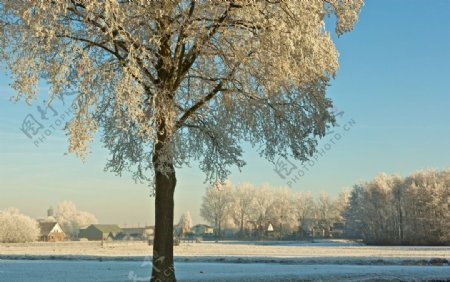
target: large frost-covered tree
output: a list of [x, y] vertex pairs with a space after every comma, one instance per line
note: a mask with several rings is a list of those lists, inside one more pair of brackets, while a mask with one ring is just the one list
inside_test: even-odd
[[196, 159], [209, 180], [223, 179], [229, 172], [229, 165], [243, 166], [241, 143], [246, 142], [261, 147], [260, 153], [272, 162], [277, 154], [304, 161], [314, 152], [317, 137], [323, 136], [327, 126], [335, 121], [329, 110], [331, 103], [325, 96], [326, 86], [338, 69], [338, 54], [324, 21], [325, 16], [335, 14], [337, 35], [352, 30], [363, 0], [315, 0], [307, 1], [259, 0], [226, 1], [212, 0], [129, 1], [113, 0], [0, 0], [0, 57], [6, 64], [13, 80], [12, 87], [29, 102], [33, 101], [39, 80], [45, 80], [50, 86], [49, 101], [60, 95], [76, 91], [74, 117], [66, 126], [69, 141], [69, 150], [84, 158], [96, 131], [101, 133], [103, 143], [112, 153], [106, 167], [119, 174], [126, 170], [132, 171], [135, 179], [153, 182], [155, 190], [155, 228], [152, 280], [175, 280], [173, 264], [173, 198], [176, 182], [175, 168]]
[[310, 222], [314, 217], [315, 213], [315, 204], [313, 196], [310, 192], [304, 193], [306, 192], [298, 192], [293, 195], [292, 200], [293, 206], [299, 225], [299, 232], [301, 237], [304, 238], [304, 236], [308, 234]]
[[252, 210], [253, 210], [254, 196], [256, 190], [254, 186], [250, 183], [244, 183], [236, 186], [233, 192], [232, 196], [231, 212], [231, 216], [234, 222], [239, 229], [239, 236], [244, 238], [245, 234], [244, 230], [247, 222], [249, 221]]
[[253, 204], [252, 208], [250, 212], [250, 219], [254, 226], [257, 231], [258, 237], [260, 238], [264, 236], [270, 222], [272, 218], [271, 210], [275, 199], [274, 198], [275, 193], [271, 187], [267, 184], [264, 184], [258, 188], [254, 191], [253, 200]]
[[185, 211], [180, 218], [176, 231], [177, 235], [182, 236], [186, 235], [190, 230], [192, 226], [192, 219], [189, 211]]
[[232, 185], [230, 181], [226, 181], [219, 183], [213, 183], [207, 187], [205, 196], [203, 198], [200, 211], [201, 216], [211, 224], [214, 226], [216, 235], [220, 237], [222, 234], [222, 228], [223, 224], [226, 220], [229, 214], [233, 198], [232, 197]]
[[0, 242], [7, 243], [16, 243], [31, 242], [36, 241], [39, 237], [40, 231], [39, 226], [36, 220], [25, 215], [20, 213], [19, 209], [13, 208], [8, 208], [0, 211]]
[[78, 211], [75, 204], [70, 201], [63, 201], [57, 205], [55, 216], [56, 221], [60, 224], [65, 233], [72, 238], [77, 238], [79, 233], [80, 228], [93, 224], [98, 223], [97, 218], [92, 214], [88, 212], [82, 211]]
[[273, 227], [279, 230], [278, 231], [280, 238], [285, 234], [293, 230], [293, 226], [298, 227], [298, 221], [295, 213], [292, 194], [293, 194], [289, 188], [285, 187], [281, 187], [273, 191], [275, 192], [273, 194], [274, 199], [270, 209], [271, 223], [277, 225]]

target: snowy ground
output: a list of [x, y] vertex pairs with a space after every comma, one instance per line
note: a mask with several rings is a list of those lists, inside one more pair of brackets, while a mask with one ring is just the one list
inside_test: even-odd
[[[175, 248], [177, 277], [182, 281], [340, 281], [393, 281], [409, 281], [432, 280], [450, 281], [450, 265], [444, 260], [450, 260], [450, 247], [384, 247], [368, 246], [346, 241], [326, 241], [312, 243], [290, 242], [231, 242], [221, 242], [183, 243]], [[103, 247], [97, 242], [65, 242], [59, 243], [0, 244], [0, 281], [29, 281], [30, 276], [36, 281], [147, 281], [150, 271], [150, 258], [146, 257], [151, 251], [151, 247], [141, 242], [121, 242], [107, 243]], [[440, 258], [441, 262], [435, 259]]]
[[[177, 278], [181, 281], [322, 281], [404, 281], [439, 280], [444, 281], [450, 278], [450, 267], [436, 266], [386, 266], [376, 265], [372, 266], [350, 265], [289, 265], [252, 263], [248, 264], [226, 263], [190, 263], [178, 262], [175, 266], [177, 274]], [[42, 261], [36, 260], [32, 261], [26, 260], [10, 261], [0, 261], [0, 282], [17, 282], [34, 281], [57, 282], [76, 282], [80, 281], [89, 282], [149, 281], [150, 265], [134, 261], [54, 261], [48, 260]]]

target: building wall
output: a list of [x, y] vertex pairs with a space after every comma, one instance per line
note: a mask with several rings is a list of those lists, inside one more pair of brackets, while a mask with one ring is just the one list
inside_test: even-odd
[[93, 241], [98, 240], [98, 241], [102, 240], [103, 236], [103, 233], [99, 230], [97, 229], [93, 226], [89, 226], [88, 228], [80, 230], [79, 237], [80, 238], [85, 238], [91, 241]]
[[64, 241], [65, 237], [65, 234], [61, 232], [53, 232], [51, 233], [50, 233], [48, 237], [48, 241], [53, 242]]

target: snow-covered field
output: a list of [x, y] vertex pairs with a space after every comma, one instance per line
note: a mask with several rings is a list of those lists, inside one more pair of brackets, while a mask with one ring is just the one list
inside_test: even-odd
[[[396, 281], [445, 280], [450, 278], [450, 268], [437, 266], [384, 266], [378, 265], [372, 266], [350, 265], [289, 265], [252, 263], [248, 264], [226, 263], [193, 263], [177, 262], [175, 266], [179, 281], [309, 281]], [[87, 282], [102, 282], [149, 281], [150, 264], [133, 261], [52, 261], [48, 260], [42, 261], [18, 260], [20, 261], [0, 261], [0, 281], [7, 282], [43, 281], [48, 282], [76, 282], [80, 281]]]
[[[407, 281], [436, 280], [450, 281], [450, 265], [444, 260], [450, 260], [450, 247], [392, 247], [368, 246], [347, 241], [324, 241], [312, 243], [298, 242], [224, 242], [183, 243], [175, 248], [177, 278], [183, 281], [288, 281], [309, 280], [318, 281], [370, 281], [378, 279]], [[151, 253], [151, 247], [142, 242], [108, 242], [102, 247], [99, 242], [64, 242], [56, 243], [0, 244], [0, 281], [29, 281], [30, 276], [36, 281], [147, 281], [150, 273], [150, 259], [147, 255]]]

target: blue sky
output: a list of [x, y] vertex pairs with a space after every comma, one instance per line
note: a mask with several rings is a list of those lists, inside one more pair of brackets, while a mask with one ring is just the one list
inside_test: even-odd
[[[343, 113], [338, 119], [339, 127], [321, 141], [319, 147], [323, 152], [314, 163], [302, 168], [302, 163], [292, 162], [297, 168], [284, 180], [274, 170], [274, 165], [259, 157], [255, 151], [245, 145], [247, 166], [241, 171], [233, 170], [230, 179], [236, 183], [248, 181], [256, 185], [268, 183], [274, 186], [288, 185], [294, 174], [301, 175], [290, 187], [295, 191], [328, 192], [334, 195], [343, 188], [372, 178], [381, 172], [405, 175], [421, 169], [435, 168], [442, 169], [450, 167], [450, 1], [442, 0], [427, 1], [409, 0], [369, 0], [364, 7], [354, 32], [346, 34], [335, 41], [340, 53], [340, 69], [336, 78], [331, 83], [328, 94], [334, 101], [338, 111]], [[65, 155], [68, 143], [62, 130], [52, 130], [50, 136], [36, 147], [20, 129], [24, 118], [30, 113], [39, 119], [38, 101], [30, 107], [23, 102], [13, 104], [7, 100], [13, 95], [6, 75], [0, 76], [0, 209], [13, 206], [34, 217], [43, 217], [47, 208], [63, 200], [73, 200], [79, 209], [93, 212], [101, 222], [134, 225], [153, 224], [153, 198], [149, 198], [149, 189], [144, 185], [135, 184], [128, 176], [119, 177], [102, 171], [108, 154], [98, 143], [92, 147], [92, 152], [85, 164], [71, 155]], [[184, 210], [190, 210], [195, 222], [201, 222], [199, 215], [199, 205], [206, 186], [203, 173], [193, 163], [192, 168], [185, 168], [178, 171], [178, 184], [176, 194], [176, 221]], [[68, 108], [58, 102], [57, 112], [64, 111]], [[48, 126], [58, 122], [49, 114]], [[341, 139], [330, 141], [335, 133], [340, 135]]]

